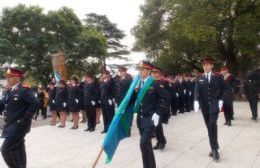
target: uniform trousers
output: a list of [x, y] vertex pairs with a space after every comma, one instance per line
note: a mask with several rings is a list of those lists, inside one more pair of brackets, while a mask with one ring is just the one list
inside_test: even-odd
[[26, 168], [27, 161], [26, 160], [25, 141], [23, 136], [18, 136], [20, 137], [9, 137], [4, 140], [1, 151], [4, 161], [5, 161], [9, 168]]
[[219, 113], [202, 113], [203, 115], [204, 120], [207, 128], [208, 134], [210, 145], [212, 150], [216, 150], [219, 149], [218, 139], [217, 122], [218, 117]]

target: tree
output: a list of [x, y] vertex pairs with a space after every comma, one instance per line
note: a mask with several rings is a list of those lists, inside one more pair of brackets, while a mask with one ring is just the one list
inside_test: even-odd
[[[42, 30], [45, 24], [45, 19], [42, 8], [35, 6], [28, 8], [23, 5], [19, 5], [13, 8], [7, 8], [3, 9], [0, 25], [0, 33], [1, 31], [0, 40], [0, 45], [1, 61], [2, 63], [6, 62], [13, 63], [20, 65], [21, 67], [32, 75], [39, 76], [36, 74], [41, 73], [42, 79], [47, 79], [50, 68], [44, 60], [44, 57], [46, 53], [46, 48], [44, 40], [44, 33]], [[49, 67], [47, 70], [46, 72], [46, 67]]]
[[66, 56], [69, 76], [76, 72], [83, 71], [88, 68], [86, 66], [86, 59], [90, 56], [95, 57], [101, 60], [101, 55], [105, 55], [107, 47], [106, 44], [106, 40], [104, 36], [92, 26], [83, 26], [78, 18], [73, 11], [74, 10], [64, 7], [56, 11], [50, 11], [47, 16], [48, 21], [49, 23], [46, 28], [47, 34], [47, 40], [49, 44], [49, 53], [63, 52]]
[[103, 36], [102, 32], [97, 31], [94, 27], [88, 26], [86, 26], [82, 28], [82, 32], [81, 33], [77, 39], [77, 49], [76, 49], [78, 56], [81, 59], [71, 59], [70, 64], [70, 65], [76, 66], [78, 70], [82, 71], [86, 71], [90, 72], [94, 74], [98, 72], [99, 68], [97, 63], [93, 61], [90, 63], [87, 58], [91, 57], [93, 59], [98, 60], [102, 60], [104, 55], [106, 55], [107, 49], [107, 39]]
[[[181, 68], [185, 71], [195, 69], [199, 69], [200, 65], [199, 60], [206, 55], [214, 56], [217, 61], [217, 67], [226, 63], [231, 69], [234, 74], [242, 74], [247, 70], [259, 66], [259, 59], [256, 48], [259, 30], [260, 26], [257, 20], [260, 14], [259, 1], [235, 0], [210, 0], [194, 1], [172, 0], [147, 0], [141, 9], [143, 14], [139, 21], [138, 25], [133, 28], [133, 33], [137, 39], [136, 45], [134, 49], [141, 49], [149, 53], [158, 53], [154, 61], [158, 62], [161, 58], [166, 57], [174, 62], [181, 62]], [[156, 46], [150, 42], [157, 42]]]
[[130, 54], [129, 53], [129, 51], [127, 51], [126, 46], [121, 44], [121, 40], [125, 37], [125, 35], [122, 30], [118, 29], [116, 24], [110, 22], [106, 15], [100, 15], [93, 13], [91, 13], [86, 15], [87, 19], [83, 19], [87, 26], [91, 26], [95, 27], [98, 31], [102, 32], [104, 36], [107, 40], [107, 47], [108, 47], [106, 55], [103, 55], [102, 63], [104, 68], [105, 66], [105, 59], [109, 57], [122, 58], [123, 58], [122, 55]]
[[66, 56], [67, 64], [70, 70], [69, 74], [73, 74], [76, 71], [82, 71], [86, 69], [86, 59], [91, 56], [98, 58], [102, 55], [106, 54], [107, 45], [105, 37], [93, 27], [87, 27], [82, 25], [79, 19], [71, 9], [64, 7], [56, 11], [51, 11], [46, 14], [43, 13], [43, 9], [37, 6], [27, 7], [23, 5], [19, 5], [13, 8], [5, 8], [2, 13], [0, 23], [0, 63], [6, 63], [4, 62], [14, 63], [18, 65], [26, 71], [28, 75], [33, 77], [37, 81], [44, 83], [47, 82], [49, 76], [52, 72], [51, 55], [62, 51]]

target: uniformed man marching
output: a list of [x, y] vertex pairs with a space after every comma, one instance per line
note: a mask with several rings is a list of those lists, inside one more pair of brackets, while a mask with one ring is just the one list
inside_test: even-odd
[[190, 107], [191, 103], [190, 104], [192, 92], [192, 84], [190, 80], [189, 81], [189, 76], [190, 75], [186, 74], [184, 76], [183, 88], [184, 87], [183, 93], [184, 99], [184, 106], [185, 112], [190, 112], [192, 108]]
[[218, 74], [212, 72], [214, 61], [212, 58], [206, 58], [202, 60], [202, 64], [204, 71], [204, 73], [198, 76], [196, 80], [195, 86], [194, 99], [194, 108], [195, 112], [198, 112], [200, 106], [202, 111], [202, 112], [205, 123], [207, 127], [210, 145], [211, 147], [211, 151], [209, 154], [210, 157], [213, 157], [214, 160], [219, 160], [219, 155], [218, 150], [219, 148], [217, 132], [217, 121], [220, 110], [221, 109], [223, 105], [224, 81], [222, 77]]
[[99, 97], [98, 98], [99, 94], [98, 88], [99, 89], [95, 83], [94, 82], [94, 75], [90, 74], [86, 74], [85, 76], [84, 93], [84, 104], [85, 110], [87, 114], [88, 126], [86, 130], [84, 131], [88, 131], [92, 132], [95, 130], [96, 126], [96, 108]]
[[184, 97], [186, 96], [184, 96], [186, 92], [184, 83], [183, 76], [181, 75], [179, 76], [178, 77], [178, 92], [179, 98], [178, 96], [179, 102], [178, 100], [179, 104], [178, 102], [179, 108], [178, 106], [179, 112], [179, 113], [183, 114], [185, 111], [185, 101]]
[[259, 99], [260, 87], [260, 68], [258, 68], [250, 72], [246, 75], [245, 80], [243, 84], [243, 87], [244, 93], [249, 102], [250, 107], [252, 114], [252, 115], [251, 119], [255, 121], [257, 120], [258, 116], [258, 107], [257, 109]]
[[[149, 62], [143, 61], [138, 65], [141, 80], [140, 85], [136, 88], [135, 93], [137, 98], [135, 104], [140, 104], [140, 106], [137, 110], [137, 124], [141, 138], [140, 141], [140, 147], [142, 155], [143, 168], [155, 168], [156, 164], [152, 146], [151, 139], [154, 134], [155, 128], [159, 123], [160, 114], [169, 107], [170, 103], [170, 98], [165, 89], [164, 86], [155, 81], [151, 76], [151, 71], [153, 66]], [[138, 96], [142, 94], [144, 96]]]
[[233, 109], [233, 96], [235, 80], [234, 76], [231, 74], [230, 74], [227, 66], [222, 66], [221, 69], [221, 73], [223, 78], [225, 82], [226, 87], [224, 94], [224, 100], [223, 109], [225, 120], [226, 121], [224, 125], [232, 126], [231, 125], [231, 121], [233, 117], [234, 112]]
[[[129, 88], [132, 82], [132, 77], [131, 75], [127, 73], [127, 68], [124, 66], [122, 65], [118, 67], [119, 75], [118, 74], [115, 78], [114, 76], [114, 90], [116, 107], [118, 108], [126, 95]], [[131, 128], [130, 126], [129, 135], [127, 136], [131, 136]]]
[[176, 116], [177, 115], [178, 105], [178, 96], [179, 98], [178, 91], [178, 85], [176, 81], [176, 80], [177, 79], [172, 77], [169, 82], [170, 93], [171, 97], [171, 111], [172, 115]]
[[132, 78], [130, 74], [127, 73], [127, 68], [124, 66], [119, 66], [119, 75], [114, 79], [115, 85], [115, 100], [118, 107], [125, 96], [132, 82]]
[[[169, 120], [164, 118], [168, 118], [169, 108], [165, 108], [160, 114], [160, 119], [158, 125], [155, 129], [155, 134], [157, 141], [156, 145], [152, 148], [155, 150], [161, 149], [159, 150], [161, 150], [165, 148], [166, 142], [167, 142], [164, 134], [163, 127], [162, 123], [168, 121]], [[153, 65], [152, 73], [152, 77], [155, 79], [156, 83], [161, 84], [159, 85], [164, 86], [165, 90], [167, 93], [164, 94], [168, 94], [169, 98], [170, 96], [163, 82], [160, 78], [161, 74], [162, 73], [160, 69], [154, 66]], [[160, 105], [160, 99], [158, 102], [158, 105]]]
[[9, 68], [6, 73], [7, 87], [7, 91], [3, 99], [0, 103], [0, 111], [3, 111], [5, 108], [5, 122], [3, 130], [3, 136], [5, 139], [3, 143], [1, 151], [3, 158], [8, 166], [8, 167], [13, 168], [26, 168], [26, 163], [27, 163], [26, 159], [25, 140], [25, 136], [30, 130], [31, 126], [32, 118], [36, 111], [38, 107], [38, 102], [31, 89], [22, 85], [21, 82], [23, 76], [23, 72], [17, 69]]
[[100, 81], [100, 102], [104, 124], [104, 130], [100, 133], [106, 133], [113, 118], [115, 113], [115, 106], [113, 101], [114, 95], [114, 90], [113, 81], [111, 80], [110, 73], [109, 71], [105, 70], [102, 75]]

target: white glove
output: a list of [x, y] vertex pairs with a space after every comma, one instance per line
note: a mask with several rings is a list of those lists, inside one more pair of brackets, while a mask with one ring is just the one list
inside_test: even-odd
[[154, 113], [152, 117], [152, 121], [153, 121], [155, 127], [158, 126], [159, 122], [159, 120], [160, 116], [158, 114]]
[[67, 105], [65, 101], [63, 104], [63, 107], [67, 107], [65, 106]]
[[177, 92], [176, 95], [177, 99], [179, 96], [179, 94]]
[[93, 107], [96, 103], [95, 102], [95, 101], [92, 100], [91, 103]]
[[79, 101], [78, 98], [77, 100], [76, 98], [75, 101], [78, 105]]
[[55, 100], [52, 100], [53, 105], [55, 102]]
[[101, 104], [101, 102], [102, 101], [98, 100], [98, 103]]
[[219, 110], [220, 112], [223, 106], [223, 101], [221, 100], [219, 100], [218, 104]]
[[113, 102], [111, 102], [113, 101], [109, 99], [108, 102], [110, 106], [111, 106]]
[[194, 101], [194, 111], [197, 113], [199, 110], [199, 102], [198, 101]]
[[184, 89], [184, 94], [186, 94], [186, 89]]
[[189, 92], [189, 96], [191, 96], [192, 92]]

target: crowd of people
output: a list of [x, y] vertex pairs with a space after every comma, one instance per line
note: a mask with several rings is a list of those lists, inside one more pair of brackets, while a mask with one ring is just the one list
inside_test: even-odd
[[[86, 123], [86, 127], [85, 131], [93, 132], [96, 128], [96, 124], [100, 123], [101, 114], [103, 121], [103, 129], [101, 133], [107, 132], [117, 109], [125, 98], [134, 77], [127, 73], [127, 68], [123, 66], [119, 66], [119, 74], [112, 76], [108, 70], [103, 70], [98, 79], [94, 74], [86, 73], [80, 81], [74, 74], [68, 81], [62, 80], [56, 81], [52, 79], [45, 88], [41, 83], [36, 89], [30, 89], [26, 86], [20, 83], [24, 73], [15, 69], [8, 69], [6, 76], [10, 87], [7, 87], [3, 98], [0, 102], [0, 111], [4, 111], [5, 121], [3, 136], [5, 139], [2, 150], [2, 154], [8, 166], [14, 164], [10, 155], [13, 153], [25, 158], [16, 163], [26, 165], [26, 155], [24, 145], [24, 136], [30, 131], [31, 119], [37, 120], [40, 112], [44, 120], [48, 117], [48, 110], [52, 116], [50, 125], [55, 126], [59, 122], [58, 128], [65, 128], [69, 117], [73, 125], [70, 129], [75, 130], [79, 128], [79, 122]], [[222, 66], [218, 74], [212, 71], [214, 60], [211, 58], [206, 58], [201, 62], [205, 73], [197, 74], [184, 74], [172, 75], [146, 61], [142, 61], [138, 66], [139, 73], [141, 78], [140, 84], [136, 87], [134, 97], [137, 108], [137, 124], [140, 134], [140, 148], [142, 153], [143, 165], [144, 168], [156, 168], [153, 150], [161, 150], [165, 148], [167, 141], [163, 129], [163, 124], [168, 124], [170, 117], [193, 111], [197, 112], [200, 107], [203, 115], [208, 132], [211, 149], [209, 156], [215, 160], [219, 160], [217, 136], [217, 121], [220, 110], [224, 112], [225, 121], [224, 125], [231, 126], [231, 122], [234, 118], [233, 103], [233, 94], [239, 90], [239, 82], [229, 71], [228, 66]], [[252, 119], [257, 120], [257, 109], [252, 105]], [[156, 137], [157, 142], [152, 148], [151, 137]], [[9, 148], [16, 144], [17, 148]], [[80, 115], [82, 119], [80, 122]]]
[[[95, 132], [96, 124], [100, 123], [101, 114], [103, 119], [103, 129], [101, 133], [106, 133], [113, 118], [116, 109], [120, 104], [124, 98], [130, 86], [133, 77], [127, 73], [127, 68], [124, 66], [118, 66], [118, 74], [112, 76], [110, 71], [106, 70], [103, 71], [99, 78], [89, 73], [86, 74], [80, 79], [74, 75], [67, 81], [61, 80], [57, 83], [54, 78], [50, 81], [45, 90], [41, 84], [35, 89], [35, 94], [40, 104], [38, 111], [34, 117], [36, 121], [40, 110], [44, 120], [47, 116], [47, 111], [50, 111], [51, 117], [51, 121], [50, 125], [55, 126], [59, 119], [60, 123], [59, 128], [65, 128], [67, 120], [69, 120], [74, 123], [71, 129], [78, 129], [80, 123], [87, 123], [85, 131]], [[167, 124], [171, 116], [173, 116], [194, 111], [194, 91], [196, 78], [199, 74], [184, 74], [172, 75], [153, 65], [152, 66], [151, 75], [160, 83], [164, 86], [170, 97], [169, 107], [160, 115], [160, 123], [156, 130], [156, 136], [158, 141], [154, 147], [155, 150], [165, 148], [166, 143], [166, 139], [163, 133], [162, 124]], [[219, 71], [226, 84], [224, 99], [223, 109], [226, 122], [223, 124], [231, 126], [231, 122], [234, 118], [233, 105], [233, 94], [240, 88], [236, 78], [229, 72], [228, 66], [223, 66]], [[69, 115], [71, 119], [67, 119]]]
[[[45, 88], [41, 83], [34, 89], [35, 95], [40, 105], [34, 119], [37, 120], [40, 111], [43, 119], [47, 118], [48, 114], [51, 114], [51, 125], [56, 125], [59, 118], [61, 122], [60, 128], [64, 128], [67, 116], [71, 116], [71, 121], [75, 122], [72, 129], [78, 129], [79, 115], [82, 118], [81, 123], [88, 123], [88, 131], [94, 131], [96, 124], [100, 123], [101, 111], [104, 122], [104, 128], [103, 132], [106, 132], [115, 112], [115, 109], [119, 106], [127, 92], [132, 81], [132, 76], [127, 73], [127, 68], [124, 66], [119, 66], [119, 72], [117, 76], [112, 76], [110, 71], [106, 70], [103, 71], [99, 78], [97, 78], [92, 74], [85, 74], [80, 81], [74, 74], [68, 81], [61, 80], [57, 82], [53, 78]], [[195, 80], [195, 75], [187, 74], [180, 74], [175, 76], [167, 74], [160, 69], [154, 66], [152, 73], [154, 77], [164, 85], [171, 97], [171, 101], [168, 113], [162, 118], [166, 124], [171, 115], [175, 116], [179, 113], [181, 114], [193, 111], [194, 92]]]

